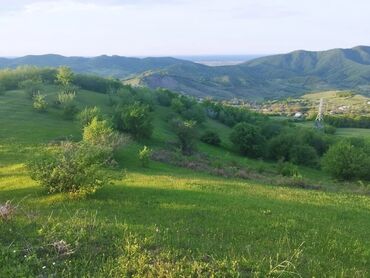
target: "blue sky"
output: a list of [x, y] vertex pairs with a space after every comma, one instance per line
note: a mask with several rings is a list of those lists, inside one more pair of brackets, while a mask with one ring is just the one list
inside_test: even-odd
[[370, 45], [370, 1], [366, 0], [189, 0], [55, 0], [48, 1], [35, 0], [0, 0], [0, 56], [16, 56], [32, 54], [56, 53], [66, 55], [94, 56], [99, 54], [134, 56], [159, 56], [221, 54], [267, 54], [288, 52], [296, 49], [321, 50], [339, 47], [345, 48], [360, 45]]

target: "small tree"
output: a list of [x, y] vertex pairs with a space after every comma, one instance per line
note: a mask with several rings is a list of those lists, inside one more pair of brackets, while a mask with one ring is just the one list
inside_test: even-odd
[[317, 166], [318, 164], [319, 158], [317, 153], [315, 149], [312, 147], [308, 145], [296, 145], [291, 148], [289, 158], [290, 156], [290, 161], [296, 164], [308, 166]]
[[219, 136], [216, 132], [212, 131], [206, 131], [201, 137], [201, 141], [207, 144], [218, 146], [219, 144], [220, 146], [221, 140]]
[[365, 179], [370, 179], [370, 162], [369, 155], [370, 153], [368, 149], [363, 147], [355, 146], [349, 141], [343, 140], [330, 147], [328, 151], [324, 156], [322, 161], [323, 169], [330, 173], [334, 177], [339, 179], [348, 180], [356, 178]]
[[19, 83], [18, 87], [24, 90], [31, 100], [32, 99], [33, 99], [35, 95], [39, 93], [42, 89], [42, 81], [40, 80], [35, 80], [27, 79], [29, 80], [25, 80]]
[[137, 102], [133, 103], [135, 104], [125, 106], [122, 108], [117, 109], [116, 113], [114, 117], [115, 126], [118, 130], [128, 132], [136, 139], [150, 138], [153, 130], [152, 119], [150, 115], [149, 108], [147, 105], [143, 105]]
[[45, 99], [45, 96], [38, 93], [38, 94], [35, 95], [33, 99], [33, 105], [34, 109], [38, 111], [39, 112], [46, 112], [47, 110], [48, 104]]
[[68, 120], [72, 120], [78, 111], [77, 107], [75, 103], [75, 99], [76, 95], [75, 92], [62, 92], [58, 94], [57, 98], [58, 102], [61, 106], [63, 110], [63, 117]]
[[100, 110], [98, 107], [94, 106], [95, 107], [87, 107], [82, 110], [78, 115], [78, 119], [83, 127], [87, 125], [90, 124], [93, 119], [96, 118], [99, 120], [103, 119], [102, 118], [102, 115]]
[[142, 150], [139, 151], [139, 159], [143, 167], [147, 167], [149, 166], [150, 158], [152, 153], [151, 149], [146, 146], [144, 146]]
[[265, 138], [261, 134], [260, 129], [256, 126], [251, 124], [245, 123], [239, 123], [234, 127], [232, 132], [230, 135], [230, 139], [233, 144], [239, 149], [242, 154], [253, 157], [263, 156], [263, 147], [265, 143]]
[[4, 95], [6, 91], [6, 89], [4, 85], [0, 84], [0, 96]]
[[113, 136], [114, 132], [110, 124], [105, 120], [100, 121], [95, 117], [94, 117], [89, 124], [84, 127], [83, 130], [83, 139], [84, 141], [94, 145], [106, 145], [104, 146], [110, 145], [111, 140]]
[[56, 82], [66, 88], [67, 87], [71, 85], [74, 78], [74, 75], [72, 71], [69, 67], [63, 66], [62, 66], [58, 68], [56, 76]]
[[182, 121], [177, 119], [172, 122], [172, 126], [174, 131], [177, 136], [180, 147], [181, 150], [184, 155], [190, 155], [193, 153], [196, 148], [196, 142], [197, 136], [196, 123], [193, 121]]
[[110, 124], [105, 120], [98, 120], [95, 116], [90, 123], [83, 128], [83, 141], [88, 144], [99, 147], [103, 150], [106, 156], [105, 164], [112, 165], [111, 161], [115, 163], [113, 158], [115, 150], [129, 141], [129, 138], [119, 134], [119, 133], [114, 131]]

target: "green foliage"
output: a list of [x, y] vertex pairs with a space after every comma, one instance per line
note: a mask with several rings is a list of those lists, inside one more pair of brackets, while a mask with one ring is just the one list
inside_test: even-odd
[[172, 110], [176, 112], [181, 115], [183, 119], [190, 121], [194, 121], [199, 124], [203, 123], [205, 121], [206, 117], [205, 111], [203, 107], [200, 105], [193, 99], [189, 97], [183, 96], [179, 96], [175, 98], [172, 98], [171, 106]]
[[89, 124], [95, 117], [97, 120], [101, 120], [102, 118], [102, 114], [100, 109], [96, 106], [92, 107], [87, 107], [82, 110], [78, 115], [77, 117], [83, 127]]
[[89, 90], [101, 93], [108, 93], [111, 91], [115, 92], [120, 88], [122, 87], [122, 83], [119, 80], [115, 79], [110, 79], [97, 76], [93, 75], [81, 74], [75, 74], [73, 78], [73, 84], [85, 90]]
[[196, 126], [196, 122], [192, 121], [183, 121], [178, 119], [174, 119], [171, 124], [172, 128], [178, 139], [179, 146], [183, 155], [190, 155], [195, 151], [196, 147], [197, 133]]
[[56, 70], [49, 68], [40, 68], [29, 66], [22, 66], [15, 69], [6, 69], [0, 70], [0, 85], [7, 90], [11, 90], [20, 89], [20, 84], [21, 85], [23, 81], [30, 80], [35, 81], [39, 81], [43, 83], [49, 83], [49, 84], [53, 82], [55, 78]]
[[106, 149], [93, 145], [81, 143], [74, 143], [68, 142], [62, 144], [55, 152], [46, 152], [43, 156], [35, 158], [27, 164], [31, 177], [45, 187], [49, 193], [65, 192], [78, 193], [92, 193], [100, 187], [109, 183], [111, 178], [107, 174], [102, 168], [102, 165], [106, 156]]
[[152, 118], [149, 111], [149, 107], [147, 105], [143, 105], [137, 102], [133, 103], [135, 104], [117, 108], [114, 115], [113, 119], [115, 126], [119, 131], [128, 132], [136, 139], [150, 138], [152, 134], [153, 129], [152, 122]]
[[141, 163], [142, 167], [148, 167], [149, 165], [150, 159], [152, 152], [152, 150], [146, 146], [144, 146], [143, 149], [140, 150], [138, 155]]
[[336, 127], [329, 125], [326, 124], [324, 127], [324, 133], [327, 134], [334, 135], [336, 132]]
[[57, 97], [57, 100], [58, 102], [61, 106], [63, 110], [63, 118], [67, 120], [72, 120], [78, 112], [78, 110], [77, 106], [75, 102], [75, 98], [76, 96], [75, 92], [60, 92]]
[[162, 106], [168, 107], [171, 106], [172, 101], [176, 96], [176, 94], [168, 90], [164, 89], [160, 89], [156, 91], [157, 99], [158, 103]]
[[111, 137], [113, 133], [113, 130], [110, 124], [105, 120], [98, 120], [95, 116], [91, 121], [90, 123], [83, 128], [83, 139], [84, 141], [94, 145], [108, 145]]
[[42, 89], [43, 84], [41, 80], [39, 79], [34, 80], [28, 79], [30, 80], [25, 80], [20, 82], [19, 84], [19, 88], [24, 90], [26, 92], [30, 99], [33, 99], [35, 95], [41, 91]]
[[212, 131], [208, 130], [210, 131], [206, 131], [201, 137], [200, 140], [205, 143], [208, 144], [217, 146], [220, 145], [221, 141], [220, 137], [219, 136], [216, 132]]
[[64, 87], [70, 86], [72, 83], [74, 79], [74, 74], [70, 68], [65, 66], [62, 66], [58, 68], [56, 76], [56, 82]]
[[48, 103], [46, 101], [45, 96], [39, 93], [37, 93], [33, 98], [33, 108], [39, 112], [45, 112], [47, 111]]
[[261, 131], [258, 127], [251, 124], [245, 123], [239, 123], [234, 127], [230, 136], [230, 140], [241, 153], [248, 156], [253, 157], [259, 157], [263, 156], [263, 147], [265, 143], [265, 138], [262, 136]]
[[0, 84], [0, 96], [4, 95], [6, 91], [6, 89], [4, 85]]
[[278, 161], [277, 166], [277, 171], [280, 175], [290, 177], [299, 177], [300, 175], [298, 171], [298, 167], [293, 164], [288, 162], [284, 162], [282, 159]]
[[358, 115], [354, 115], [350, 114], [352, 115], [335, 115], [337, 116], [327, 115], [325, 117], [325, 122], [335, 127], [342, 128], [370, 128], [370, 116]]
[[278, 135], [273, 137], [268, 141], [267, 148], [267, 156], [271, 159], [276, 160], [283, 159], [298, 164], [314, 167], [318, 166], [319, 156], [326, 152], [331, 142], [329, 140], [324, 134], [314, 131], [294, 127], [292, 128], [287, 128]]
[[292, 163], [302, 165], [309, 166], [313, 167], [318, 165], [318, 161], [319, 161], [318, 155], [315, 149], [312, 147], [308, 145], [295, 145], [290, 149], [289, 158]]
[[254, 124], [260, 121], [265, 122], [267, 121], [267, 117], [263, 116], [263, 115], [252, 112], [245, 108], [241, 107], [236, 107], [228, 106], [218, 102], [206, 101], [203, 103], [207, 110], [208, 116], [228, 126], [232, 127], [239, 123], [244, 122]]
[[363, 147], [354, 145], [348, 140], [343, 140], [330, 147], [328, 151], [324, 156], [322, 161], [323, 169], [330, 173], [334, 177], [340, 179], [347, 180], [356, 179], [354, 178], [370, 180], [370, 150], [368, 146]]

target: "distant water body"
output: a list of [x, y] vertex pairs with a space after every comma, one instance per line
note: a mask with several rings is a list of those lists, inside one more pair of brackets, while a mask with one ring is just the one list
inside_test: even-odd
[[197, 63], [204, 64], [210, 66], [223, 66], [240, 64], [256, 58], [264, 56], [265, 55], [207, 55], [203, 56], [175, 56], [175, 58], [192, 61]]

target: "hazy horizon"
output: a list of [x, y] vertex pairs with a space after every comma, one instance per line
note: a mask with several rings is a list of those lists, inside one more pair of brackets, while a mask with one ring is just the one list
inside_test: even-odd
[[155, 2], [148, 0], [54, 0], [50, 1], [38, 0], [21, 0], [17, 1], [3, 0], [0, 9], [0, 35], [2, 39], [0, 50], [0, 57], [16, 57], [52, 53], [68, 56], [80, 56], [91, 57], [106, 54], [132, 57], [195, 56], [255, 55], [260, 56], [290, 52], [301, 49], [315, 51], [336, 48], [349, 48], [359, 45], [370, 45], [369, 17], [370, 1], [359, 0], [354, 4], [344, 0], [310, 1], [278, 0], [230, 0], [226, 2], [221, 0], [160, 0]]

